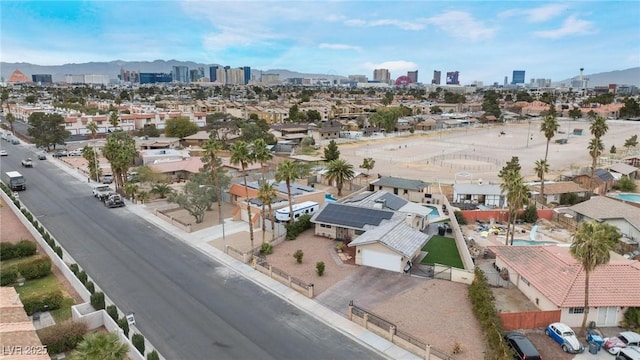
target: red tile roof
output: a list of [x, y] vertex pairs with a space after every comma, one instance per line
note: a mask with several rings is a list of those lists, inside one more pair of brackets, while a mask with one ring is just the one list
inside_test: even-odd
[[[504, 261], [507, 266], [515, 271], [559, 307], [584, 307], [585, 274], [580, 264], [570, 255], [569, 248], [552, 245], [550, 246], [509, 246], [491, 247], [497, 256]], [[640, 306], [640, 262], [632, 260], [613, 260], [608, 264], [599, 266], [590, 274], [589, 301], [590, 306]]]

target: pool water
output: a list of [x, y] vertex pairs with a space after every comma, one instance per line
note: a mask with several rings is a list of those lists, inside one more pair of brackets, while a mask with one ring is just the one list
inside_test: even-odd
[[441, 217], [440, 211], [439, 211], [438, 207], [430, 205], [422, 205], [432, 210], [428, 215], [428, 220], [432, 220]]
[[536, 241], [520, 239], [514, 239], [513, 244], [513, 245], [528, 246], [537, 246], [544, 245], [557, 244], [556, 242], [548, 241]]
[[615, 197], [622, 200], [631, 202], [640, 203], [640, 194], [628, 193], [621, 193], [623, 194], [619, 194], [615, 195]]
[[328, 193], [325, 193], [325, 200], [329, 202], [333, 202], [337, 201], [337, 198], [333, 197], [332, 194]]

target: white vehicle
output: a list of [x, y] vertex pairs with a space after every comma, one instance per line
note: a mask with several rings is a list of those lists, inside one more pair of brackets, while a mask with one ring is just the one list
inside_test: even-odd
[[[311, 216], [319, 211], [319, 203], [311, 201], [307, 201], [302, 203], [293, 205], [294, 221], [297, 221], [300, 216], [305, 215], [309, 215]], [[287, 205], [286, 207], [279, 209], [275, 211], [275, 222], [286, 222], [290, 221], [290, 209]]]
[[76, 149], [74, 150], [73, 150], [69, 152], [68, 151], [68, 156], [82, 156], [82, 149]]

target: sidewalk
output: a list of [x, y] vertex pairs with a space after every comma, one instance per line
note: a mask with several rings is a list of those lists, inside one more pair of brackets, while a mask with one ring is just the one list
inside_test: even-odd
[[[225, 254], [208, 243], [222, 236], [222, 225], [215, 226], [205, 230], [188, 233], [162, 220], [156, 216], [143, 204], [133, 204], [127, 200], [126, 209], [203, 253], [237, 272], [241, 275], [300, 309], [327, 325], [365, 346], [376, 351], [382, 356], [391, 359], [416, 360], [421, 358], [362, 327], [303, 295], [283, 284], [264, 275], [250, 266], [239, 261]], [[85, 174], [56, 159], [50, 159], [58, 167], [74, 177], [91, 187], [96, 183], [86, 183], [87, 178]], [[230, 229], [230, 223], [226, 222], [225, 234], [243, 231], [248, 231], [248, 224], [244, 223], [234, 222]], [[439, 359], [431, 354], [431, 359]]]

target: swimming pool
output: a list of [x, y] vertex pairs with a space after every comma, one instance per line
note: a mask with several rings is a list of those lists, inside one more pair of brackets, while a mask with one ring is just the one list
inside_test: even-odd
[[428, 208], [432, 210], [431, 211], [428, 215], [428, 220], [431, 220], [436, 219], [442, 216], [438, 207], [430, 205], [423, 205], [423, 206]]
[[556, 242], [548, 241], [536, 241], [520, 239], [514, 239], [513, 244], [513, 245], [528, 246], [535, 246], [546, 245], [557, 244]]
[[333, 195], [329, 193], [325, 193], [325, 201], [330, 202], [336, 202], [337, 200], [337, 198], [333, 197]]
[[622, 194], [617, 194], [613, 197], [615, 197], [624, 201], [627, 201], [636, 203], [640, 203], [640, 194], [634, 193], [620, 193]]

